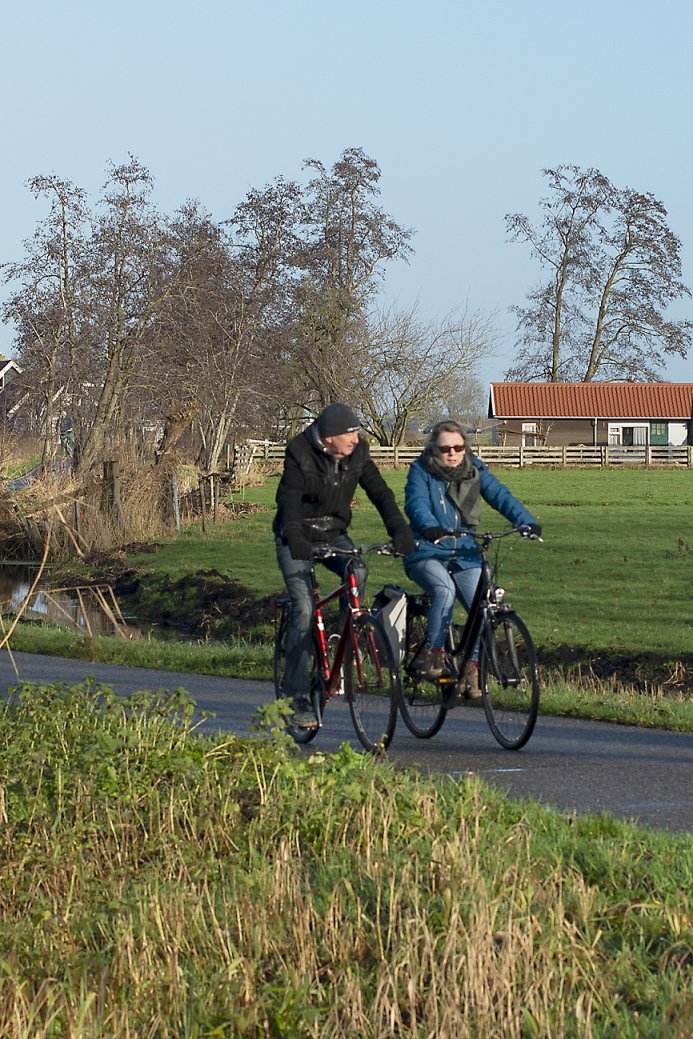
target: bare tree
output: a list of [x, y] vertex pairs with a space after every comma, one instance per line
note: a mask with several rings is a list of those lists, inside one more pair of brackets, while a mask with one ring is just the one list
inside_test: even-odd
[[366, 430], [384, 445], [398, 445], [403, 441], [410, 427], [449, 414], [458, 415], [461, 401], [467, 391], [473, 403], [478, 404], [477, 368], [482, 358], [492, 353], [495, 337], [491, 318], [468, 310], [453, 313], [442, 321], [423, 321], [413, 307], [406, 311], [392, 309], [375, 317], [371, 331], [371, 345], [368, 364], [355, 373], [353, 397], [357, 400]]
[[590, 381], [598, 376], [604, 378], [652, 379], [663, 365], [665, 353], [686, 356], [692, 327], [688, 321], [668, 321], [664, 313], [669, 304], [691, 294], [681, 280], [680, 243], [666, 223], [666, 209], [651, 195], [614, 187], [598, 170], [565, 166], [543, 171], [548, 180], [551, 194], [540, 202], [545, 216], [537, 229], [521, 213], [506, 216], [506, 225], [512, 240], [528, 243], [543, 268], [550, 270], [552, 277], [529, 294], [529, 306], [516, 309], [520, 336], [517, 361], [506, 374], [506, 378]]
[[305, 239], [302, 253], [297, 257], [300, 279], [295, 289], [298, 312], [294, 350], [294, 365], [299, 392], [317, 410], [332, 400], [347, 395], [351, 384], [351, 371], [360, 365], [358, 355], [364, 341], [364, 326], [368, 303], [376, 292], [386, 262], [398, 258], [406, 259], [411, 251], [409, 243], [412, 233], [399, 225], [376, 204], [381, 174], [378, 164], [357, 147], [345, 150], [329, 171], [317, 159], [306, 160], [305, 167], [315, 174], [307, 186], [305, 208]]
[[4, 321], [14, 320], [17, 328], [17, 344], [27, 396], [39, 418], [45, 465], [55, 454], [59, 442], [56, 434], [61, 408], [69, 407], [70, 393], [78, 363], [81, 286], [85, 275], [83, 264], [85, 237], [85, 193], [67, 181], [51, 175], [31, 178], [28, 186], [34, 196], [49, 199], [51, 213], [39, 225], [32, 239], [26, 243], [27, 256], [22, 262], [2, 265], [5, 281], [19, 283], [3, 310]]

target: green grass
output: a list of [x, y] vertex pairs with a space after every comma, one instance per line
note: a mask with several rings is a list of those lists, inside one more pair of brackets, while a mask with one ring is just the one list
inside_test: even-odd
[[[606, 651], [631, 654], [652, 652], [675, 659], [693, 652], [693, 618], [690, 607], [693, 582], [691, 519], [693, 515], [693, 473], [686, 470], [523, 470], [498, 471], [497, 476], [539, 517], [544, 529], [543, 545], [510, 538], [503, 543], [501, 578], [515, 607], [528, 622], [537, 643], [548, 649], [558, 646], [582, 646], [590, 654]], [[167, 544], [155, 555], [133, 557], [154, 574], [172, 574], [216, 567], [265, 597], [283, 589], [276, 563], [270, 529], [277, 478], [245, 494], [263, 510], [248, 518], [217, 527], [202, 539], [196, 529]], [[352, 535], [359, 544], [385, 540], [386, 534], [375, 511], [362, 494], [355, 505]], [[372, 592], [388, 579], [409, 586], [399, 561], [369, 558]], [[504, 521], [486, 505], [482, 512], [481, 528], [500, 529]], [[401, 504], [406, 471], [385, 473]]]
[[[689, 549], [693, 505], [693, 473], [686, 470], [623, 470], [497, 470], [497, 475], [537, 516], [545, 529], [543, 545], [509, 537], [502, 543], [500, 576], [513, 605], [529, 625], [545, 668], [541, 710], [693, 730], [693, 703], [689, 694], [678, 693], [677, 678], [682, 668], [693, 669], [693, 555]], [[258, 506], [256, 513], [211, 528], [203, 537], [198, 526], [164, 542], [157, 551], [131, 557], [144, 572], [143, 594], [157, 602], [162, 579], [212, 569], [248, 587], [258, 599], [283, 591], [271, 534], [277, 479], [273, 478], [243, 496]], [[93, 643], [63, 634], [39, 636], [32, 627], [18, 629], [11, 644], [19, 649], [80, 655], [119, 662], [269, 679], [271, 675], [270, 627], [225, 642], [197, 646], [96, 639]], [[385, 530], [369, 501], [360, 493], [355, 504], [352, 533], [358, 544], [385, 540]], [[387, 580], [410, 587], [399, 561], [369, 557], [371, 595]], [[588, 678], [569, 685], [551, 678], [560, 663], [581, 665]], [[483, 508], [481, 528], [500, 529], [505, 523], [488, 507]], [[406, 471], [385, 473], [401, 503]], [[590, 677], [605, 678], [622, 659], [622, 683], [592, 681]], [[169, 603], [173, 615], [188, 608], [183, 600]], [[641, 686], [638, 694], [627, 688], [634, 680]]]
[[127, 700], [90, 686], [27, 687], [12, 705], [0, 704], [0, 838], [4, 867], [0, 874], [0, 1033], [4, 1039], [212, 1039], [254, 1037], [406, 1039], [476, 1037], [487, 1039], [684, 1039], [693, 1031], [691, 886], [693, 842], [690, 836], [652, 832], [602, 816], [562, 816], [530, 802], [512, 802], [477, 780], [435, 779], [401, 771], [344, 747], [335, 755], [301, 755], [280, 740], [197, 737], [186, 699], [137, 694]]

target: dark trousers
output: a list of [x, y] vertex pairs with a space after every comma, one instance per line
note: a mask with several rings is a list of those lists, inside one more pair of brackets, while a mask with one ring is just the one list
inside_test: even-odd
[[[304, 696], [309, 692], [309, 670], [312, 648], [311, 622], [313, 618], [314, 604], [310, 578], [311, 562], [293, 558], [287, 545], [283, 544], [281, 538], [275, 538], [278, 563], [291, 601], [289, 623], [286, 644], [286, 667], [283, 692], [287, 697]], [[332, 572], [343, 578], [348, 560], [347, 556], [335, 556], [321, 562]], [[360, 596], [363, 600], [368, 569], [359, 558], [353, 566]], [[332, 539], [331, 544], [341, 548], [353, 548], [353, 541], [345, 534]]]

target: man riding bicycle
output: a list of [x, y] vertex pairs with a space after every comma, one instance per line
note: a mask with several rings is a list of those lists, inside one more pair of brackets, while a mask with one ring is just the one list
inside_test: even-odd
[[[359, 436], [360, 422], [350, 407], [340, 403], [327, 405], [307, 429], [287, 443], [283, 472], [276, 495], [277, 511], [273, 524], [278, 562], [291, 600], [289, 628], [286, 645], [286, 667], [283, 692], [294, 704], [293, 724], [308, 728], [317, 725], [308, 694], [313, 606], [310, 577], [315, 548], [331, 544], [344, 548], [354, 548], [347, 532], [352, 517], [351, 504], [357, 486], [361, 486], [380, 514], [397, 552], [406, 555], [415, 549], [412, 533], [394, 498], [370, 455], [367, 441]], [[342, 577], [347, 561], [345, 555], [324, 559], [324, 566]], [[364, 589], [367, 573], [365, 565], [359, 561], [354, 569], [360, 595]]]

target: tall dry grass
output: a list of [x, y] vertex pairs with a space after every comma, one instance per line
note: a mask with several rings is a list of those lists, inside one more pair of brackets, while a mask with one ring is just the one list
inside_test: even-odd
[[[401, 773], [344, 749], [336, 757], [296, 756], [260, 740], [206, 740], [189, 735], [179, 696], [118, 700], [103, 690], [28, 689], [0, 726], [0, 856], [0, 1034], [7, 1038], [212, 1039], [220, 1036], [393, 1037], [529, 1037], [683, 1036], [691, 1009], [689, 985], [693, 959], [689, 892], [682, 885], [692, 863], [690, 841], [646, 834], [609, 821], [567, 821], [529, 805], [510, 805], [478, 782], [440, 783]], [[170, 724], [173, 707], [185, 724]]]

